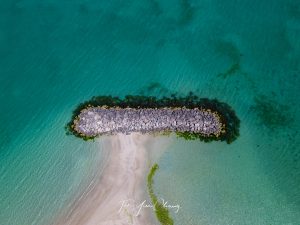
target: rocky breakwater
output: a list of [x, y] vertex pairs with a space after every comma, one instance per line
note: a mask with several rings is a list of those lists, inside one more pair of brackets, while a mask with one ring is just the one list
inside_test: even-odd
[[217, 137], [223, 132], [226, 132], [218, 114], [208, 109], [208, 110], [196, 108], [192, 109], [184, 108], [161, 108], [151, 109], [143, 108], [141, 109], [112, 107], [114, 108], [100, 107], [89, 107], [82, 110], [74, 121], [73, 128], [79, 134], [86, 137], [94, 137], [99, 135], [120, 133], [129, 134], [133, 132], [149, 133], [154, 132], [193, 132], [207, 137], [213, 135]]
[[190, 93], [186, 96], [180, 97], [174, 94], [168, 97], [157, 98], [153, 96], [128, 95], [123, 98], [108, 96], [97, 96], [88, 101], [81, 103], [73, 112], [72, 120], [66, 125], [67, 134], [72, 134], [85, 140], [89, 140], [101, 135], [121, 133], [128, 134], [133, 132], [166, 134], [170, 132], [175, 132], [178, 136], [189, 140], [194, 139], [199, 139], [206, 142], [213, 141], [225, 141], [229, 143], [233, 142], [239, 135], [239, 131], [240, 121], [231, 107], [227, 104], [214, 99], [200, 98], [192, 93]]

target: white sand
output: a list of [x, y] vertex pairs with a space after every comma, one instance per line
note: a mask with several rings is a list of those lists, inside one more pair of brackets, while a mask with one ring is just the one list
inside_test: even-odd
[[100, 180], [91, 190], [81, 196], [81, 199], [78, 199], [70, 211], [60, 219], [57, 225], [127, 225], [131, 224], [136, 225], [153, 225], [157, 224], [152, 208], [142, 208], [139, 212], [138, 207], [143, 201], [150, 203], [147, 192], [146, 183], [147, 177], [150, 167], [158, 158], [169, 139], [165, 138], [155, 137], [135, 133], [130, 135], [124, 135], [120, 134], [112, 137], [105, 137], [100, 143], [107, 153], [106, 158], [106, 164]]

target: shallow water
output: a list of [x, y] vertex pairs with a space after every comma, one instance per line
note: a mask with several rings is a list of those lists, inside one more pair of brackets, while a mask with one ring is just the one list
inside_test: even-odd
[[[75, 106], [94, 95], [110, 94], [119, 96], [142, 93], [160, 96], [175, 92], [182, 94], [192, 91], [203, 97], [216, 98], [229, 104], [235, 109], [241, 120], [241, 136], [234, 144], [190, 142], [178, 139], [162, 157], [159, 161], [160, 168], [155, 178], [155, 190], [159, 196], [182, 205], [180, 212], [173, 215], [176, 224], [298, 224], [300, 219], [300, 177], [299, 127], [300, 123], [298, 97], [300, 82], [299, 78], [300, 52], [300, 5], [296, 0], [256, 1], [194, 1], [190, 0], [162, 1], [151, 0], [135, 1], [68, 1], [4, 0], [0, 6], [0, 99], [2, 104], [0, 122], [0, 224], [7, 225], [45, 224], [54, 219], [56, 214], [70, 202], [70, 198], [84, 188], [95, 172], [102, 155], [95, 143], [86, 143], [73, 137], [65, 135], [64, 126], [68, 121]], [[170, 181], [173, 188], [169, 190]]]

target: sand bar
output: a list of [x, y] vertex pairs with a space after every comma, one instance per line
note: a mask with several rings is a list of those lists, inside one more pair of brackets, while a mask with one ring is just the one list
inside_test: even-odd
[[[151, 164], [150, 160], [154, 157], [149, 155], [149, 150], [144, 147], [154, 138], [147, 135], [143, 135], [136, 133], [129, 135], [119, 134], [115, 136], [105, 137], [105, 140], [101, 140], [101, 143], [107, 152], [107, 162], [99, 182], [93, 189], [76, 201], [67, 214], [60, 218], [56, 225], [127, 225], [131, 224], [136, 225], [156, 224], [153, 210], [144, 208], [138, 212], [137, 206], [145, 200], [149, 203], [146, 185], [146, 178]], [[161, 149], [156, 153], [161, 154]], [[130, 204], [124, 205], [125, 202]]]

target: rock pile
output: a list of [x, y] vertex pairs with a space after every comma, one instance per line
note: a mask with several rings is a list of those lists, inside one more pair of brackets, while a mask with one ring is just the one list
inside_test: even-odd
[[104, 134], [113, 134], [120, 133], [129, 134], [133, 132], [149, 133], [150, 132], [163, 132], [167, 131], [176, 132], [186, 132], [197, 133], [205, 136], [209, 136], [213, 135], [218, 137], [222, 131], [224, 125], [222, 123], [218, 114], [208, 109], [203, 109], [195, 108], [193, 109], [183, 108], [122, 108], [114, 107], [108, 108], [101, 106], [97, 107], [88, 107], [82, 110], [79, 115], [75, 119], [72, 128], [82, 136], [91, 137]]

